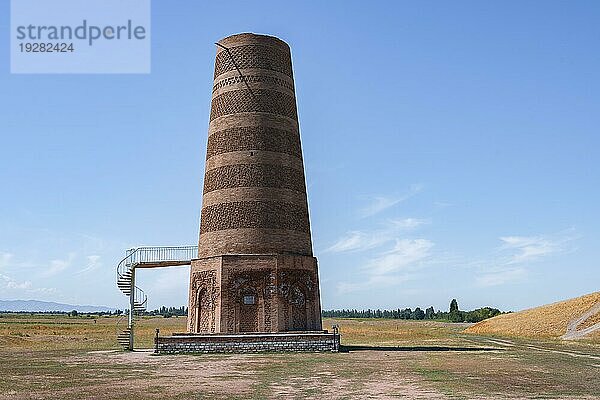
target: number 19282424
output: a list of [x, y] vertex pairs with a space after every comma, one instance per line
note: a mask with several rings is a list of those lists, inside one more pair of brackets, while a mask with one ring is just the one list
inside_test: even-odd
[[19, 47], [21, 52], [34, 53], [61, 53], [74, 52], [75, 50], [72, 43], [39, 43], [36, 42], [32, 43], [19, 43]]

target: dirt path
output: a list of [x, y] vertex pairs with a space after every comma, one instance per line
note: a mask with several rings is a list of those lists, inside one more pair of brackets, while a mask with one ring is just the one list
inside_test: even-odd
[[600, 323], [596, 323], [596, 324], [584, 329], [578, 331], [576, 328], [589, 318], [599, 313], [600, 313], [600, 303], [598, 303], [585, 313], [579, 317], [572, 320], [568, 324], [566, 333], [562, 337], [562, 339], [569, 340], [578, 339], [583, 337], [597, 330], [600, 330]]
[[449, 397], [441, 393], [421, 376], [402, 365], [411, 355], [401, 352], [366, 351], [334, 354], [289, 354], [275, 355], [271, 354], [199, 355], [168, 355], [154, 356], [151, 350], [130, 352], [93, 352], [69, 358], [67, 363], [100, 365], [108, 369], [119, 367], [132, 371], [140, 370], [140, 377], [131, 376], [126, 379], [127, 395], [142, 392], [151, 384], [164, 397], [200, 394], [215, 398], [245, 398], [256, 397], [268, 399], [292, 398], [315, 399], [321, 398], [336, 399], [393, 399], [398, 398], [443, 400]]
[[588, 358], [594, 360], [600, 360], [600, 356], [594, 354], [590, 354], [570, 351], [558, 350], [547, 348], [526, 344], [518, 344], [514, 342], [509, 340], [491, 339], [483, 338], [484, 341], [494, 343], [494, 344], [506, 347], [522, 347], [530, 349], [537, 351], [554, 353], [557, 354], [561, 354], [579, 358]]

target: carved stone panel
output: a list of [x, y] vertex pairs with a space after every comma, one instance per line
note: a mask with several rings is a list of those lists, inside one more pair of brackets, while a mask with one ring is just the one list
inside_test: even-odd
[[190, 323], [190, 330], [194, 332], [207, 332], [214, 333], [216, 328], [215, 317], [216, 319], [216, 306], [220, 290], [216, 282], [216, 271], [212, 270], [202, 271], [194, 272], [192, 276], [192, 282], [190, 290], [192, 291], [191, 302], [188, 312], [191, 314]]
[[312, 325], [315, 318], [314, 311], [315, 294], [316, 287], [315, 283], [316, 281], [314, 272], [305, 270], [295, 269], [286, 269], [279, 272], [279, 283], [278, 288], [279, 294], [283, 300], [283, 313], [286, 326], [286, 330], [306, 330]]
[[[268, 269], [248, 269], [232, 272], [229, 278], [229, 282], [227, 292], [228, 301], [227, 312], [227, 333], [246, 332], [271, 331], [272, 327], [271, 311], [272, 313], [273, 282], [276, 276]], [[254, 299], [254, 304], [245, 304], [244, 299], [252, 296]]]

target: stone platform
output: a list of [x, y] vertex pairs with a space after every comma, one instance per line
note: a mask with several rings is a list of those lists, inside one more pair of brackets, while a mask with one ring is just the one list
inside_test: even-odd
[[230, 334], [175, 334], [171, 336], [159, 336], [155, 338], [155, 352], [159, 354], [198, 353], [248, 353], [271, 352], [338, 352], [340, 343], [340, 334], [325, 331], [311, 331], [307, 332], [256, 333]]

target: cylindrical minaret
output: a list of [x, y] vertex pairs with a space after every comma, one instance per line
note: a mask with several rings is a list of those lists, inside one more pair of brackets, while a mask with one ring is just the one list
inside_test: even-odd
[[199, 258], [228, 254], [289, 254], [312, 255], [312, 250], [304, 171], [298, 123], [290, 49], [286, 43], [275, 37], [245, 33], [227, 37], [218, 42], [215, 66], [208, 140], [199, 243]]
[[313, 331], [322, 329], [317, 263], [312, 254], [312, 248], [304, 171], [299, 131], [290, 49], [286, 43], [274, 37], [245, 33], [227, 37], [217, 42], [217, 50], [208, 137], [198, 256], [191, 264], [188, 331], [192, 333], [216, 333]]

